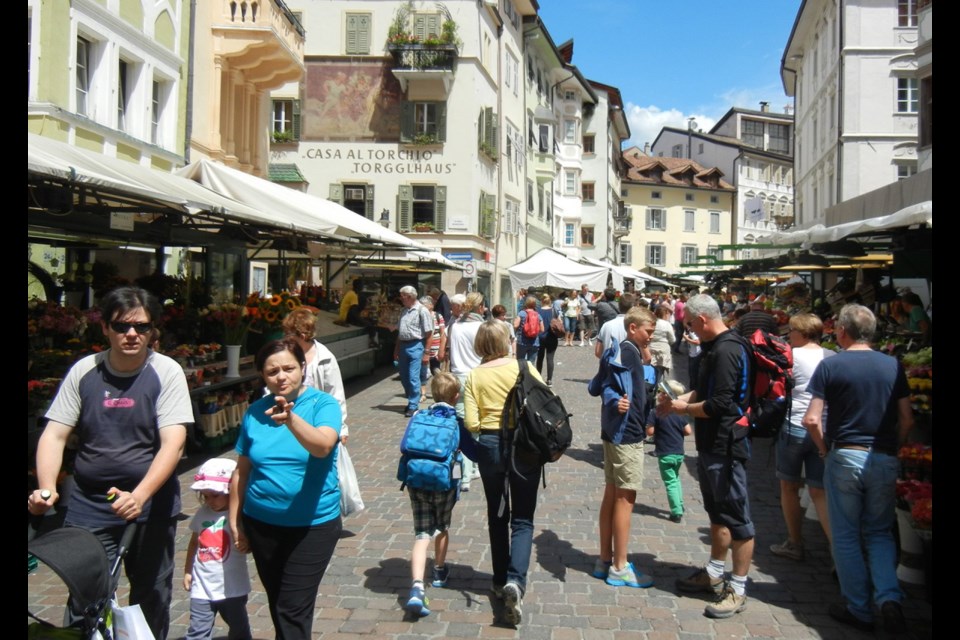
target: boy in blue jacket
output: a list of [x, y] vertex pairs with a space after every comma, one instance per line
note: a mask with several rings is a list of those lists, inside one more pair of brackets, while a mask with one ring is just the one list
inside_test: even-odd
[[654, 579], [636, 570], [627, 559], [627, 543], [629, 539], [631, 519], [637, 491], [641, 488], [643, 467], [643, 441], [645, 437], [645, 414], [646, 399], [643, 365], [649, 358], [648, 346], [655, 329], [656, 319], [648, 309], [634, 307], [623, 317], [627, 338], [618, 345], [611, 346], [602, 356], [598, 373], [588, 385], [589, 394], [602, 397], [601, 429], [604, 463], [605, 489], [599, 516], [600, 554], [592, 575], [613, 586], [651, 587]]

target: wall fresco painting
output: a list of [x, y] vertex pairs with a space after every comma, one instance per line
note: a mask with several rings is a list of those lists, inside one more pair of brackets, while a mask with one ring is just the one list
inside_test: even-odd
[[400, 134], [400, 103], [403, 95], [399, 84], [386, 63], [338, 61], [306, 61], [305, 97], [301, 115], [302, 140], [350, 140], [397, 141]]

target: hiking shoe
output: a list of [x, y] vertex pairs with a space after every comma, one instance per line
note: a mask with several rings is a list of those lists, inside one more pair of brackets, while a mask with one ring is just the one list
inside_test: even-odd
[[730, 586], [726, 586], [723, 591], [712, 604], [706, 606], [704, 612], [708, 617], [715, 618], [726, 618], [745, 610], [747, 597], [744, 595], [737, 595]]
[[668, 517], [671, 522], [678, 523], [682, 522], [682, 514], [672, 514]]
[[507, 623], [517, 627], [522, 619], [522, 612], [521, 608], [522, 600], [522, 594], [520, 588], [516, 583], [509, 582], [503, 587], [504, 611], [504, 618]]
[[406, 610], [411, 614], [415, 616], [422, 617], [429, 615], [430, 611], [427, 607], [429, 602], [425, 595], [424, 591], [422, 587], [411, 587], [410, 594], [408, 600], [405, 606]]
[[623, 569], [617, 569], [611, 565], [610, 569], [605, 581], [607, 585], [616, 586], [625, 586], [637, 588], [646, 588], [652, 586], [654, 581], [653, 578], [642, 573], [637, 573], [632, 563], [628, 562]]
[[865, 632], [870, 633], [874, 632], [874, 625], [870, 622], [864, 621], [857, 617], [848, 609], [846, 605], [838, 603], [831, 603], [828, 608], [828, 613], [830, 617], [839, 622], [853, 627]]
[[678, 590], [688, 592], [707, 592], [722, 595], [725, 583], [722, 577], [714, 578], [709, 575], [705, 567], [702, 567], [686, 578], [678, 578], [676, 581], [676, 586]]
[[594, 578], [606, 580], [609, 572], [612, 565], [612, 561], [604, 561], [598, 558], [595, 563], [594, 569], [591, 574]]
[[434, 566], [433, 569], [431, 586], [441, 588], [446, 586], [449, 575], [449, 567], [445, 565], [441, 567]]
[[901, 634], [906, 632], [907, 626], [902, 610], [901, 604], [894, 600], [890, 600], [883, 603], [880, 607], [880, 612], [883, 628], [887, 633], [896, 634]]
[[803, 561], [804, 557], [804, 548], [802, 544], [796, 544], [788, 539], [781, 544], [772, 544], [769, 548], [774, 555], [791, 559], [797, 561]]

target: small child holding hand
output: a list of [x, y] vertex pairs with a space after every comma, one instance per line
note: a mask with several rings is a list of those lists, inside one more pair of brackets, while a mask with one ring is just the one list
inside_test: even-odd
[[245, 555], [234, 549], [230, 536], [228, 517], [230, 479], [237, 461], [223, 458], [212, 458], [200, 467], [191, 489], [197, 491], [201, 506], [189, 524], [192, 533], [187, 549], [183, 583], [184, 589], [190, 591], [190, 625], [184, 640], [209, 640], [213, 633], [216, 615], [219, 613], [228, 626], [230, 640], [248, 640], [252, 638], [246, 607], [247, 599], [251, 587]]
[[[691, 435], [692, 429], [685, 417], [672, 413], [665, 415], [658, 415], [654, 407], [648, 414], [646, 432], [648, 436], [655, 436], [655, 454], [658, 458], [659, 469], [666, 491], [671, 514], [669, 518], [672, 522], [680, 523], [684, 513], [683, 498], [679, 472], [684, 460], [684, 446], [683, 437]], [[687, 392], [682, 384], [674, 380], [665, 382], [677, 397]]]

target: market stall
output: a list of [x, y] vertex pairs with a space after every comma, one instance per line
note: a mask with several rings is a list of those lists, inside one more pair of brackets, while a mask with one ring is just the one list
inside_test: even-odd
[[569, 290], [578, 289], [585, 283], [591, 291], [602, 291], [606, 286], [610, 267], [582, 264], [574, 261], [558, 251], [550, 248], [543, 248], [522, 262], [510, 267], [508, 271], [513, 290], [547, 287], [551, 287]]

